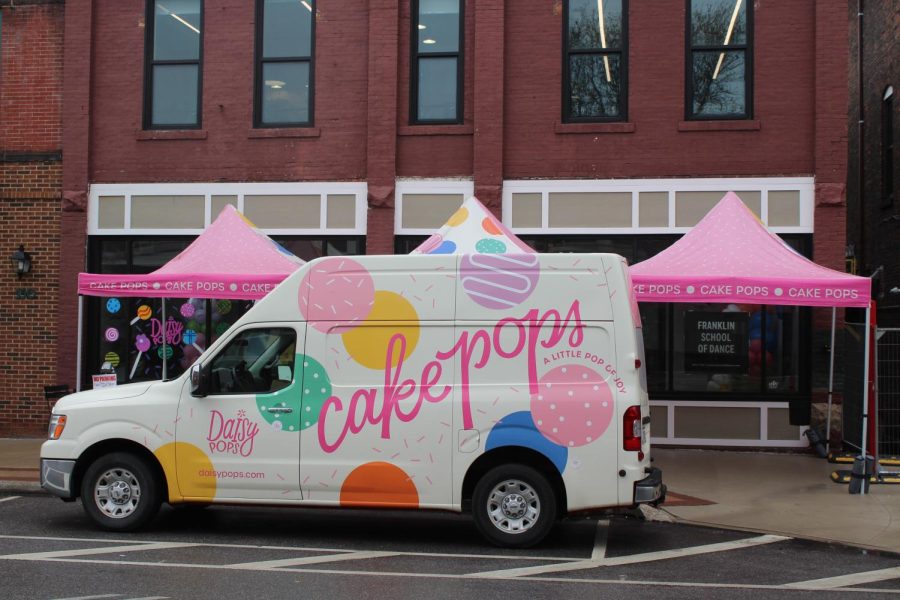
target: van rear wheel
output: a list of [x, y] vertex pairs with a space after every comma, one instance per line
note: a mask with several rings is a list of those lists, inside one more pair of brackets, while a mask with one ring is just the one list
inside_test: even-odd
[[493, 544], [509, 548], [525, 548], [539, 543], [552, 529], [557, 516], [556, 496], [550, 484], [540, 472], [526, 465], [508, 464], [493, 468], [480, 479], [474, 490], [472, 505], [473, 517], [480, 532]]
[[130, 531], [140, 528], [156, 515], [161, 502], [160, 483], [147, 462], [139, 457], [127, 452], [116, 452], [99, 457], [88, 467], [82, 480], [81, 497], [83, 507], [88, 516], [101, 528], [112, 531]]

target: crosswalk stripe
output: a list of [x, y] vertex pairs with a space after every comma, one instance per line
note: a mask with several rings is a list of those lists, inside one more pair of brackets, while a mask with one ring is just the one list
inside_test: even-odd
[[229, 568], [252, 570], [266, 570], [286, 567], [326, 563], [343, 561], [360, 560], [393, 556], [398, 554], [393, 552], [373, 551], [366, 552], [349, 552], [342, 554], [334, 554], [306, 557], [298, 557], [275, 560], [244, 563], [240, 563], [225, 565]]
[[598, 567], [615, 566], [678, 558], [745, 548], [787, 540], [792, 538], [774, 535], [765, 535], [756, 537], [727, 542], [670, 550], [638, 554], [612, 558], [592, 559], [559, 564], [554, 564], [475, 573], [468, 575], [473, 578], [509, 578], [524, 577], [549, 573], [580, 570]]
[[602, 519], [597, 521], [597, 530], [595, 536], [594, 546], [592, 551], [591, 560], [597, 560], [605, 558], [606, 552], [609, 529], [609, 519]]
[[893, 579], [900, 578], [900, 566], [883, 569], [811, 580], [786, 584], [785, 587], [807, 589], [829, 589], [838, 588]]
[[197, 544], [173, 542], [158, 542], [156, 543], [147, 543], [118, 546], [98, 547], [84, 549], [62, 550], [42, 552], [15, 554], [0, 556], [0, 559], [19, 560], [38, 560], [45, 559], [64, 558], [97, 554], [118, 553], [139, 551], [191, 547]]

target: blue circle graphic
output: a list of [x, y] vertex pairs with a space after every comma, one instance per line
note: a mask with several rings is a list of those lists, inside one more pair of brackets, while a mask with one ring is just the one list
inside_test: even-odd
[[534, 450], [545, 456], [563, 473], [567, 463], [568, 451], [566, 447], [553, 443], [541, 434], [536, 428], [530, 411], [515, 412], [503, 418], [491, 429], [485, 447], [486, 451], [505, 446], [520, 446]]

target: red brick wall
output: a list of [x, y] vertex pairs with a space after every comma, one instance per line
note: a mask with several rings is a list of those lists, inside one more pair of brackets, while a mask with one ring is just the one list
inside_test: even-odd
[[246, 0], [225, 0], [205, 3], [202, 75], [202, 131], [206, 131], [206, 139], [149, 140], [139, 134], [142, 126], [144, 36], [145, 30], [144, 2], [124, 2], [120, 0], [97, 0], [93, 2], [94, 28], [93, 63], [91, 67], [91, 136], [96, 142], [90, 148], [90, 182], [235, 181], [364, 180], [366, 175], [367, 74], [368, 4], [365, 0], [348, 0], [339, 4], [320, 2], [316, 24], [315, 71], [315, 125], [321, 134], [317, 137], [293, 137], [267, 138], [252, 137], [254, 2]]
[[[42, 392], [42, 386], [56, 384], [56, 344], [58, 333], [56, 314], [59, 268], [59, 222], [61, 165], [58, 161], [20, 163], [0, 162], [0, 239], [4, 240], [0, 264], [0, 338], [5, 341], [0, 353], [0, 437], [14, 435], [41, 435], [45, 433], [49, 413]], [[32, 272], [18, 279], [13, 272], [8, 258], [20, 243], [32, 257]], [[17, 298], [17, 290], [32, 290], [34, 298]]]
[[45, 4], [24, 4], [12, 9], [6, 4], [2, 9], [2, 25], [0, 59], [0, 151], [35, 151], [60, 150], [61, 134], [63, 35], [63, 6], [61, 2]]
[[[59, 224], [62, 170], [60, 161], [62, 92], [63, 20], [64, 7], [61, 1], [18, 3], [14, 9], [2, 2], [2, 29], [0, 33], [0, 170], [0, 259], [0, 339], [5, 340], [0, 355], [0, 436], [45, 435], [49, 411], [42, 392], [42, 386], [57, 383], [56, 361], [58, 332], [56, 312], [59, 282]], [[19, 279], [13, 273], [8, 258], [20, 245], [32, 256], [32, 272]]]

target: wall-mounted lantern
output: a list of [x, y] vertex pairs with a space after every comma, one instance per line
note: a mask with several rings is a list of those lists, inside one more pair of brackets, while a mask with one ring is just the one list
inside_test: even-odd
[[20, 244], [19, 249], [9, 257], [13, 264], [13, 266], [18, 278], [20, 278], [31, 270], [31, 256], [29, 253], [25, 252], [24, 245]]

